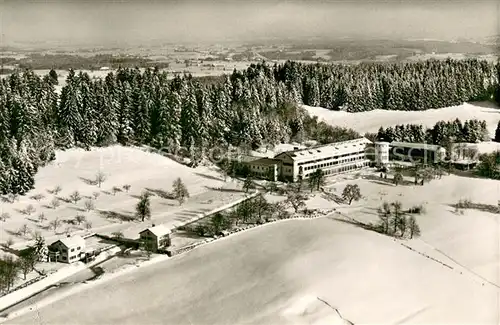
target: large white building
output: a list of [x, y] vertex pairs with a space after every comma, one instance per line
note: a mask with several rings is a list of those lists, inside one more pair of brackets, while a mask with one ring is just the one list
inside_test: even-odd
[[273, 160], [280, 161], [281, 178], [296, 181], [300, 179], [307, 179], [311, 173], [315, 172], [317, 169], [321, 169], [327, 176], [355, 170], [369, 166], [371, 161], [368, 157], [370, 153], [366, 150], [368, 145], [373, 145], [371, 141], [363, 137], [358, 139], [334, 143], [316, 147], [290, 151], [284, 152], [277, 155]]
[[283, 152], [272, 158], [268, 158], [248, 156], [243, 158], [238, 156], [238, 162], [248, 167], [247, 172], [257, 177], [273, 180], [297, 181], [301, 179], [306, 179], [317, 170], [321, 169], [326, 176], [333, 175], [360, 169], [374, 164], [379, 167], [388, 166], [394, 161], [401, 161], [420, 162], [426, 164], [437, 163], [442, 160], [446, 153], [445, 149], [439, 146], [422, 143], [385, 142], [381, 141], [373, 142], [363, 137], [353, 140], [333, 143], [325, 145]]

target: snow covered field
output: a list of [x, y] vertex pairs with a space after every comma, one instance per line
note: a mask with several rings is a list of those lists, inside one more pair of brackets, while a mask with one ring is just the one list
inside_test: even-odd
[[329, 124], [351, 128], [362, 134], [367, 132], [376, 133], [381, 126], [386, 127], [398, 124], [421, 124], [425, 127], [433, 127], [435, 123], [441, 120], [449, 121], [458, 118], [463, 121], [470, 119], [486, 120], [490, 134], [493, 138], [497, 124], [500, 119], [500, 111], [497, 106], [491, 103], [485, 102], [472, 104], [467, 103], [457, 106], [421, 111], [400, 111], [376, 110], [364, 112], [354, 113], [339, 111], [334, 111], [319, 107], [303, 106], [311, 115], [316, 116]]
[[[1, 203], [1, 210], [10, 214], [10, 218], [3, 222], [0, 231], [2, 242], [12, 238], [15, 243], [22, 243], [30, 239], [30, 235], [22, 236], [15, 233], [25, 224], [31, 232], [38, 231], [50, 242], [63, 235], [67, 228], [71, 232], [92, 232], [109, 233], [121, 230], [126, 236], [137, 237], [139, 232], [153, 223], [164, 223], [173, 225], [242, 197], [244, 193], [237, 191], [239, 184], [229, 181], [225, 183], [220, 177], [218, 172], [207, 167], [189, 168], [160, 155], [146, 152], [136, 148], [115, 146], [88, 151], [77, 149], [57, 152], [56, 161], [41, 169], [36, 176], [36, 188], [15, 202], [9, 204], [5, 197]], [[192, 197], [180, 207], [178, 202], [155, 195], [151, 199], [152, 219], [143, 223], [136, 221], [131, 222], [121, 221], [121, 217], [132, 217], [135, 213], [135, 206], [138, 201], [138, 196], [145, 188], [157, 193], [172, 191], [172, 182], [178, 177], [182, 178]], [[90, 199], [95, 191], [100, 195], [95, 201], [95, 211], [85, 212], [84, 202]], [[83, 215], [92, 223], [92, 229], [86, 229], [84, 224], [70, 224], [78, 214]], [[94, 180], [97, 171], [102, 171], [107, 177], [100, 187], [89, 184], [89, 180]], [[75, 204], [71, 202], [64, 202], [75, 189], [80, 192], [82, 199]], [[48, 228], [49, 223], [57, 218], [62, 222], [56, 232]], [[122, 190], [113, 195], [112, 187], [121, 187], [126, 184], [131, 185], [130, 192]], [[29, 205], [33, 205], [36, 211], [27, 216], [21, 212]], [[60, 206], [55, 209], [47, 205], [55, 198], [59, 200]], [[61, 185], [62, 191], [58, 194], [50, 194], [56, 185]], [[31, 197], [36, 194], [43, 194], [44, 198], [38, 202]], [[38, 221], [39, 213], [44, 213], [46, 220]], [[220, 187], [227, 191], [217, 190]]]
[[[234, 69], [241, 70], [245, 70], [252, 62], [245, 61], [245, 62], [236, 61], [232, 62], [218, 61], [214, 61], [213, 64], [218, 66], [212, 68], [208, 67], [194, 65], [186, 67], [184, 63], [180, 63], [170, 62], [170, 69], [164, 69], [172, 78], [177, 74], [189, 73], [194, 77], [220, 76], [224, 74], [231, 74]], [[104, 79], [110, 73], [116, 74], [117, 70], [115, 69], [110, 69], [106, 70], [75, 70], [75, 73], [83, 72], [88, 74], [92, 78], [99, 78]], [[66, 79], [69, 74], [69, 70], [57, 70], [59, 85], [55, 87], [59, 94], [62, 88], [62, 87], [66, 85]], [[39, 69], [33, 71], [40, 76], [45, 76], [51, 71], [47, 69]], [[144, 68], [140, 68], [141, 71], [144, 71]]]
[[[422, 235], [415, 245], [443, 261], [450, 261], [450, 257], [459, 262], [480, 278], [493, 282], [500, 286], [500, 266], [498, 262], [500, 258], [500, 215], [478, 210], [464, 210], [464, 214], [457, 214], [451, 205], [455, 204], [461, 199], [468, 199], [475, 203], [497, 206], [498, 199], [500, 195], [500, 183], [494, 180], [478, 179], [449, 175], [440, 179], [434, 180], [424, 186], [402, 186], [384, 185], [375, 180], [357, 180], [350, 183], [358, 183], [367, 199], [354, 204], [350, 207], [342, 207], [338, 210], [362, 222], [376, 222], [378, 218], [376, 214], [376, 208], [380, 206], [382, 201], [394, 202], [400, 201], [405, 209], [421, 204], [425, 206], [427, 213], [416, 217], [422, 229]], [[334, 186], [340, 192], [343, 187], [343, 183]], [[443, 251], [447, 256], [438, 252]], [[408, 178], [408, 182], [414, 179]]]
[[426, 204], [427, 214], [416, 216], [422, 231], [422, 238], [402, 242], [352, 225], [340, 214], [313, 220], [302, 220], [274, 223], [231, 236], [154, 265], [133, 271], [39, 309], [37, 313], [31, 313], [12, 320], [8, 324], [30, 324], [41, 321], [50, 324], [278, 324], [345, 324], [327, 303], [338, 310], [342, 317], [356, 324], [497, 324], [499, 284], [498, 274], [499, 242], [499, 215], [468, 209], [463, 215], [453, 213], [453, 208], [447, 206], [465, 197], [477, 203], [496, 204], [500, 193], [497, 181], [445, 176], [424, 186], [393, 186], [367, 179], [339, 181], [332, 186], [340, 191], [347, 183], [358, 183], [365, 198], [349, 207], [340, 207], [341, 212], [362, 221], [377, 220], [375, 209], [384, 201], [400, 200], [405, 208], [421, 203]]

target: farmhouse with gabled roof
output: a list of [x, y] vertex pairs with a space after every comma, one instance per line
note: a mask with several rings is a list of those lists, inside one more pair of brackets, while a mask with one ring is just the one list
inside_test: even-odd
[[157, 226], [153, 225], [153, 226], [142, 231], [139, 234], [141, 242], [146, 246], [148, 250], [155, 252], [165, 249], [170, 245], [170, 236], [171, 230], [162, 224]]
[[57, 262], [72, 263], [79, 261], [85, 257], [86, 248], [85, 247], [85, 239], [80, 236], [76, 235], [62, 238], [53, 243], [48, 246], [48, 251], [49, 261], [53, 262]]

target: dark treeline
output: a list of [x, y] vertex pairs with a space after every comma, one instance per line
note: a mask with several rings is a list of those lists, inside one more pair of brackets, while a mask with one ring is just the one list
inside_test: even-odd
[[333, 127], [308, 116], [305, 111], [296, 105], [283, 84], [271, 81], [272, 69], [261, 66], [262, 76], [251, 83], [241, 74], [237, 72], [219, 82], [203, 82], [190, 76], [178, 77], [170, 81], [165, 73], [158, 70], [121, 69], [115, 74], [111, 73], [104, 79], [92, 80], [88, 74], [70, 72], [60, 95], [55, 92], [56, 79], [53, 72], [41, 79], [30, 70], [20, 74], [13, 74], [0, 82], [0, 193], [24, 193], [34, 187], [34, 176], [39, 168], [55, 157], [54, 150], [58, 148], [105, 146], [116, 143], [124, 144], [148, 145], [174, 153], [184, 148], [196, 159], [201, 158], [203, 148], [232, 145], [250, 147], [316, 138], [323, 143], [352, 139], [361, 136], [352, 130], [339, 127]]
[[69, 69], [84, 70], [98, 70], [104, 66], [112, 68], [133, 68], [137, 66], [142, 67], [148, 67], [152, 68], [156, 66], [168, 68], [169, 64], [161, 62], [156, 62], [147, 58], [136, 56], [125, 56], [105, 54], [100, 54], [89, 56], [85, 56], [66, 54], [61, 53], [57, 54], [41, 54], [33, 53], [24, 58], [20, 58], [8, 57], [0, 58], [0, 62], [4, 65], [13, 66], [18, 66], [20, 70], [29, 69], [37, 70], [44, 69], [48, 69], [65, 70]]
[[57, 110], [58, 98], [54, 88], [54, 80], [47, 75], [43, 79], [37, 76], [32, 71], [28, 71], [22, 75], [15, 74], [3, 79], [0, 84], [0, 190], [3, 194], [10, 193], [23, 193], [32, 188], [34, 184], [34, 176], [40, 166], [55, 158], [54, 149], [54, 138], [55, 134], [53, 115]]
[[376, 135], [376, 139], [390, 142], [394, 141], [403, 142], [415, 142], [433, 144], [444, 146], [454, 143], [464, 142], [473, 143], [489, 140], [489, 136], [486, 121], [480, 121], [476, 119], [467, 120], [463, 123], [458, 119], [451, 121], [439, 121], [431, 128], [425, 128], [420, 124], [414, 124], [398, 125], [386, 128], [381, 127]]
[[[288, 86], [305, 105], [319, 106], [335, 110], [341, 109], [351, 112], [367, 111], [376, 109], [413, 111], [438, 108], [462, 104], [462, 102], [488, 100], [497, 92], [500, 75], [500, 64], [495, 65], [474, 59], [457, 61], [449, 59], [445, 61], [430, 60], [411, 63], [342, 65], [309, 65], [290, 62], [277, 70], [277, 78]], [[500, 91], [496, 97], [500, 101]]]
[[246, 71], [233, 73], [232, 79], [237, 78], [244, 84], [253, 85], [264, 78], [269, 85], [279, 86], [295, 102], [313, 106], [319, 106], [334, 110], [344, 110], [350, 112], [370, 111], [375, 109], [416, 111], [457, 105], [467, 102], [495, 99], [500, 103], [500, 89], [497, 84], [500, 77], [500, 63], [493, 64], [475, 59], [463, 60], [448, 59], [444, 61], [434, 60], [400, 63], [363, 63], [355, 65], [325, 64], [307, 64], [290, 61], [270, 68], [264, 65], [252, 65]]
[[264, 144], [315, 139], [322, 143], [352, 139], [360, 136], [353, 130], [329, 126], [307, 115], [297, 104], [302, 103], [352, 111], [363, 111], [375, 109], [394, 109], [413, 110], [442, 107], [460, 103], [467, 100], [480, 100], [491, 97], [498, 79], [494, 66], [484, 61], [472, 60], [460, 61], [449, 60], [396, 64], [326, 65], [310, 65], [291, 62], [273, 66], [259, 64], [217, 79], [199, 79], [186, 76], [169, 79], [166, 73], [158, 70], [120, 69], [102, 79], [91, 79], [88, 74], [70, 72], [59, 97], [55, 91], [56, 77], [54, 71], [42, 78], [29, 71], [4, 78], [0, 84], [0, 193], [24, 193], [33, 187], [33, 178], [38, 168], [54, 158], [54, 148], [106, 146], [114, 143], [148, 145], [176, 153], [182, 146], [196, 159], [203, 155], [202, 149], [226, 145], [255, 147]]

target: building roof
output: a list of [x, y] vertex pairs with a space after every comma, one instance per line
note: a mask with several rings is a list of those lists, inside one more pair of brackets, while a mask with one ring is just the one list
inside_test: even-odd
[[253, 161], [251, 161], [251, 164], [255, 164], [262, 165], [271, 166], [276, 164], [281, 163], [281, 161], [276, 159], [266, 158], [261, 158]]
[[429, 144], [423, 143], [419, 143], [399, 142], [394, 141], [390, 143], [391, 148], [392, 147], [412, 148], [415, 149], [423, 149], [431, 151], [436, 151], [445, 150], [444, 148], [438, 145]]
[[264, 157], [247, 155], [238, 155], [240, 156], [233, 157], [232, 160], [235, 161], [242, 163], [247, 163], [263, 165], [272, 165], [277, 164], [281, 162], [280, 160]]
[[60, 242], [65, 246], [69, 248], [70, 247], [74, 247], [78, 246], [83, 247], [85, 246], [85, 239], [78, 235], [74, 235], [76, 236], [62, 238], [50, 245], [53, 245], [57, 243], [58, 242]]
[[140, 234], [146, 232], [146, 231], [150, 231], [152, 233], [157, 237], [160, 237], [171, 233], [171, 230], [165, 226], [163, 225], [158, 225], [146, 229], [140, 232]]
[[228, 160], [235, 161], [242, 163], [247, 163], [258, 160], [264, 158], [260, 156], [244, 155], [237, 155], [233, 156], [230, 156]]
[[303, 149], [291, 151], [284, 152], [279, 154], [275, 158], [285, 155], [289, 156], [293, 160], [298, 162], [327, 158], [333, 155], [338, 155], [352, 152], [358, 150], [364, 150], [367, 144], [372, 144], [372, 142], [364, 137], [357, 139], [339, 142]]

